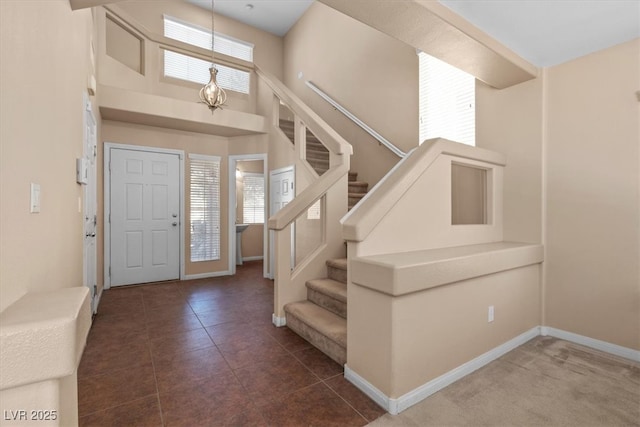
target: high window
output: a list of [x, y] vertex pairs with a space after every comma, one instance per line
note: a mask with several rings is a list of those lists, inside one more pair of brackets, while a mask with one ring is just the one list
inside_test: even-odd
[[[167, 76], [205, 85], [209, 81], [210, 75], [209, 70], [211, 62], [180, 53], [165, 49], [164, 54], [164, 75]], [[210, 50], [212, 46], [211, 30], [190, 24], [168, 16], [164, 16], [164, 35], [169, 38]], [[219, 85], [225, 89], [243, 93], [249, 93], [250, 83], [250, 72], [227, 66], [216, 64], [218, 71], [217, 80]], [[245, 61], [253, 62], [253, 45], [249, 43], [224, 35], [216, 33], [214, 36], [215, 40], [215, 52], [223, 54]]]
[[439, 137], [470, 145], [475, 145], [475, 78], [468, 74], [448, 64], [420, 51], [419, 55], [419, 144], [428, 139]]
[[220, 157], [189, 154], [190, 172], [190, 243], [191, 253], [190, 260], [194, 262], [220, 260]]
[[264, 192], [265, 184], [264, 176], [262, 174], [258, 174], [243, 172], [243, 223], [248, 224], [260, 224], [264, 223], [264, 204], [265, 196]]

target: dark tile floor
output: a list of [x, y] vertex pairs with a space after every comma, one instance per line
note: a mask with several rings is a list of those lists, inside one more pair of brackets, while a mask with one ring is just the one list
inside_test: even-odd
[[80, 426], [202, 426], [361, 426], [383, 415], [384, 411], [344, 379], [341, 367], [287, 328], [275, 328], [270, 322], [273, 308], [273, 282], [262, 277], [262, 262], [254, 261], [238, 267], [236, 276], [110, 289], [104, 292], [77, 374]]

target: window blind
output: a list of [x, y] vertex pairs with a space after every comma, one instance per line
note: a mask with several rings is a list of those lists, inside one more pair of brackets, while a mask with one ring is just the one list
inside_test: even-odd
[[220, 256], [220, 157], [190, 154], [190, 222], [191, 226], [190, 241], [191, 255], [189, 259], [193, 262], [219, 260]]
[[264, 223], [264, 202], [265, 198], [264, 189], [265, 188], [263, 175], [259, 174], [243, 173], [243, 222], [246, 224], [260, 224]]
[[[210, 50], [212, 46], [211, 30], [182, 21], [176, 18], [164, 15], [164, 33], [165, 37], [171, 38], [179, 41]], [[253, 44], [225, 35], [214, 33], [215, 48], [215, 52], [220, 53], [250, 62], [253, 62]]]
[[[204, 85], [209, 82], [210, 78], [209, 68], [211, 67], [211, 62], [168, 50], [164, 50], [164, 76], [171, 77], [197, 83]], [[231, 90], [242, 93], [248, 94], [250, 90], [250, 76], [249, 72], [233, 68], [218, 64], [215, 64], [218, 70], [217, 79], [218, 84], [224, 89]]]
[[420, 51], [419, 56], [419, 144], [428, 139], [439, 137], [475, 146], [475, 78], [468, 74], [448, 64]]

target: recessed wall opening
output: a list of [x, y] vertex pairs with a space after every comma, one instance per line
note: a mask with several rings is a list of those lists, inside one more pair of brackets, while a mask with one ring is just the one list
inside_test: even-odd
[[144, 44], [142, 39], [138, 36], [108, 15], [106, 21], [106, 54], [133, 70], [144, 75], [143, 66], [144, 68]]
[[482, 168], [454, 163], [451, 164], [451, 220], [453, 225], [488, 224], [488, 205], [487, 200], [488, 192], [487, 188], [488, 178], [488, 171]]

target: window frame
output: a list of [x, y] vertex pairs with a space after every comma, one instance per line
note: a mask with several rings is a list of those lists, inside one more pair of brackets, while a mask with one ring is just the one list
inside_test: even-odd
[[[223, 89], [243, 95], [251, 94], [252, 82], [251, 74], [253, 63], [253, 56], [254, 44], [214, 31], [216, 53], [225, 57], [226, 61], [216, 57], [214, 64], [218, 71], [218, 83]], [[192, 54], [187, 51], [163, 45], [162, 70], [162, 77], [169, 81], [184, 82], [197, 85], [204, 85], [210, 81], [209, 69], [212, 64], [211, 60], [204, 55]], [[211, 30], [165, 14], [163, 18], [163, 36], [168, 39], [211, 52], [212, 45]], [[176, 36], [174, 27], [174, 33], [168, 32], [168, 26], [173, 24], [182, 27], [180, 36]]]
[[[189, 153], [189, 235], [190, 253], [189, 260], [193, 263], [200, 262], [219, 261], [221, 257], [221, 168], [221, 157], [217, 156], [204, 155]], [[205, 198], [209, 195], [213, 197], [210, 208], [214, 211], [208, 214], [209, 218], [207, 218], [207, 211], [201, 213], [202, 218], [197, 221], [205, 221], [209, 220], [213, 222], [211, 225], [204, 224], [205, 230], [203, 235], [211, 235], [211, 242], [212, 247], [208, 249], [204, 249], [204, 256], [194, 259], [194, 240], [200, 240], [194, 232], [194, 164], [201, 164], [200, 168], [206, 173], [205, 167], [212, 167], [214, 176], [213, 180], [210, 184], [213, 188], [209, 189], [205, 188], [200, 196]], [[198, 184], [208, 185], [207, 178], [205, 175]], [[201, 202], [202, 210], [207, 208], [206, 200]], [[208, 238], [205, 237], [203, 244], [208, 244]]]
[[[475, 77], [423, 52], [418, 51], [419, 77], [419, 145], [425, 140], [439, 137], [469, 145], [475, 146], [476, 140], [476, 126]], [[429, 129], [429, 123], [436, 121], [436, 125]], [[429, 77], [430, 72], [436, 72], [434, 79]], [[447, 92], [443, 94], [442, 87], [448, 87]], [[455, 99], [450, 99], [452, 93]], [[470, 105], [469, 110], [465, 105]], [[441, 114], [444, 110], [447, 114]], [[429, 100], [433, 97], [434, 101]]]
[[[243, 180], [243, 187], [242, 191], [243, 203], [242, 207], [243, 215], [242, 219], [244, 224], [264, 224], [266, 219], [265, 217], [266, 189], [266, 180], [264, 174], [260, 173], [252, 172], [242, 172]], [[255, 219], [257, 215], [261, 216], [261, 221], [253, 221], [247, 220], [247, 215], [246, 182], [246, 178], [260, 178], [262, 181], [262, 201], [261, 206], [257, 204], [251, 207], [252, 217]]]

